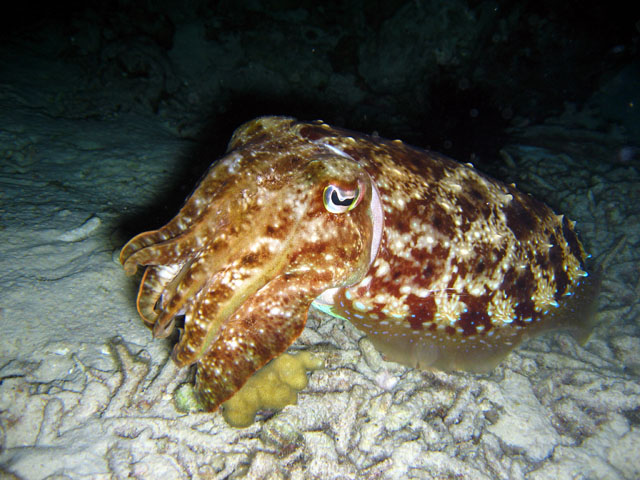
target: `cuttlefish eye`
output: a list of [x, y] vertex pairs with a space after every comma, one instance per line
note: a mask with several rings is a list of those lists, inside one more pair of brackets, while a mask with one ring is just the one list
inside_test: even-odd
[[361, 198], [361, 190], [358, 185], [355, 189], [344, 189], [331, 184], [324, 189], [323, 198], [323, 202], [326, 210], [332, 213], [344, 213], [354, 208], [359, 202]]

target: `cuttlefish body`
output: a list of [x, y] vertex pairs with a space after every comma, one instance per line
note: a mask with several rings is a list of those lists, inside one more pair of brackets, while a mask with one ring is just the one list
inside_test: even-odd
[[585, 337], [596, 284], [584, 271], [585, 254], [570, 222], [537, 200], [449, 158], [392, 141], [335, 128], [320, 122], [306, 123], [283, 117], [262, 117], [245, 124], [233, 134], [227, 154], [215, 163], [176, 217], [161, 229], [137, 235], [123, 248], [120, 259], [129, 276], [141, 265], [146, 267], [137, 301], [139, 313], [156, 338], [170, 334], [177, 318], [184, 316], [183, 330], [172, 357], [180, 367], [197, 363], [196, 392], [204, 407], [212, 411], [235, 393], [255, 371], [287, 349], [304, 328], [310, 306], [348, 320], [365, 333], [388, 358], [413, 367], [486, 371], [495, 365], [524, 338], [549, 328], [567, 328]]

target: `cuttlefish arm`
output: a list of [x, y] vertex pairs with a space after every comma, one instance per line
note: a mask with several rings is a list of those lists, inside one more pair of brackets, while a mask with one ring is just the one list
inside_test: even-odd
[[238, 391], [249, 377], [270, 360], [284, 352], [301, 333], [304, 328], [311, 303], [322, 291], [313, 285], [323, 285], [323, 273], [307, 272], [297, 275], [285, 275], [273, 280], [245, 302], [225, 324], [208, 351], [197, 363], [196, 388], [201, 403], [209, 409], [222, 403]]
[[127, 273], [134, 273], [138, 265], [146, 267], [138, 297], [138, 312], [157, 337], [166, 336], [184, 318], [180, 339], [174, 348], [172, 357], [179, 366], [197, 364], [196, 393], [204, 409], [214, 410], [238, 390], [255, 371], [286, 349], [303, 330], [311, 303], [324, 292], [350, 285], [362, 278], [375, 256], [381, 237], [381, 207], [370, 176], [357, 161], [323, 145], [308, 142], [291, 123], [291, 119], [263, 118], [245, 125], [233, 136], [230, 153], [214, 165], [175, 219], [161, 229], [136, 236], [122, 249], [121, 260]]

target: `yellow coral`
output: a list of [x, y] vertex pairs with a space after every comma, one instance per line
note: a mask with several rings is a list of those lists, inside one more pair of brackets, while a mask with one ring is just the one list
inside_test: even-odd
[[255, 415], [259, 409], [280, 409], [287, 405], [295, 404], [297, 400], [297, 392], [307, 386], [306, 370], [316, 370], [323, 366], [322, 360], [308, 352], [301, 352], [294, 355], [285, 353], [269, 363], [253, 375], [237, 393], [223, 404], [223, 413], [225, 420], [233, 427], [245, 427], [253, 423]]

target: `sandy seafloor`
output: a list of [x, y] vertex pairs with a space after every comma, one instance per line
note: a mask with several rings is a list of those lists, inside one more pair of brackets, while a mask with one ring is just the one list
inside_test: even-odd
[[2, 326], [0, 344], [0, 477], [28, 479], [207, 479], [252, 478], [260, 479], [443, 478], [488, 479], [640, 479], [640, 359], [638, 219], [640, 183], [636, 151], [625, 157], [617, 154], [624, 146], [614, 132], [607, 135], [569, 117], [520, 130], [515, 141], [503, 148], [505, 179], [533, 192], [576, 221], [587, 250], [601, 260], [609, 254], [599, 308], [599, 324], [584, 347], [565, 334], [552, 333], [523, 344], [488, 375], [422, 372], [384, 361], [367, 340], [349, 324], [314, 312], [295, 348], [314, 348], [326, 355], [326, 368], [313, 373], [297, 404], [275, 414], [264, 414], [248, 429], [232, 429], [219, 414], [184, 414], [177, 411], [171, 398], [176, 386], [190, 379], [188, 370], [178, 371], [168, 359], [172, 339], [154, 341], [135, 311], [136, 278], [126, 278], [117, 260], [119, 250], [135, 228], [125, 222], [161, 203], [174, 171], [192, 146], [177, 135], [171, 122], [159, 115], [132, 113], [103, 117], [62, 115], [68, 97], [56, 95], [57, 66], [9, 58], [0, 76], [0, 321]]

